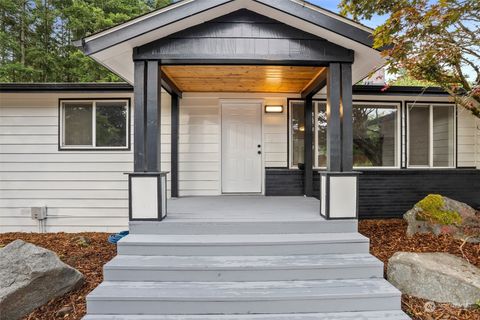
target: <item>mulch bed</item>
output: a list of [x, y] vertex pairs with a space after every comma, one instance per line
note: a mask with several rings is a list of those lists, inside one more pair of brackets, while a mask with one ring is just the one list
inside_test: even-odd
[[[474, 265], [480, 268], [480, 244], [463, 243], [463, 241], [457, 240], [448, 235], [437, 236], [429, 234], [416, 235], [410, 238], [406, 234], [407, 223], [402, 219], [378, 219], [373, 220], [363, 220], [359, 222], [359, 232], [370, 238], [370, 249], [372, 254], [384, 262], [385, 268], [389, 258], [397, 251], [412, 252], [447, 252], [464, 258]], [[454, 307], [448, 304], [432, 303], [427, 300], [417, 298], [406, 295], [402, 295], [402, 309], [411, 316], [413, 320], [476, 320], [480, 319], [480, 308], [475, 308], [465, 309]]]
[[[64, 262], [76, 268], [86, 276], [86, 282], [83, 287], [60, 298], [54, 300], [32, 312], [26, 319], [31, 320], [37, 319], [46, 320], [59, 319], [74, 320], [81, 319], [86, 311], [85, 296], [103, 280], [102, 271], [102, 266], [116, 255], [116, 246], [110, 244], [106, 241], [109, 234], [101, 233], [79, 233], [75, 234], [59, 233], [46, 234], [24, 233], [6, 233], [0, 235], [0, 246], [3, 246], [16, 239], [20, 239], [51, 250], [56, 252]], [[417, 235], [411, 238], [406, 237], [406, 223], [400, 219], [390, 219], [388, 220], [364, 220], [359, 222], [359, 231], [371, 239], [371, 252], [385, 263], [396, 251], [421, 252], [448, 252], [463, 257], [480, 268], [480, 244], [465, 244], [449, 236]], [[434, 310], [424, 307], [428, 301], [421, 299], [403, 295], [402, 300], [402, 309], [415, 320], [469, 320], [480, 319], [480, 309], [476, 308], [466, 309], [458, 308], [445, 304], [433, 304]], [[428, 308], [433, 305], [427, 304]]]

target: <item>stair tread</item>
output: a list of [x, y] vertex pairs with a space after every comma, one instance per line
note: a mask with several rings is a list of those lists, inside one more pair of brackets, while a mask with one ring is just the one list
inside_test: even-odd
[[85, 320], [386, 320], [410, 320], [410, 318], [403, 312], [399, 310], [394, 310], [390, 311], [379, 311], [357, 312], [322, 313], [281, 314], [249, 314], [227, 315], [88, 315], [82, 319]]
[[248, 301], [271, 300], [324, 299], [365, 297], [373, 298], [375, 297], [396, 296], [400, 297], [400, 292], [385, 280], [377, 278], [365, 279], [289, 281], [224, 282], [150, 282], [106, 281], [99, 286], [88, 296], [88, 300], [140, 300], [195, 301]]
[[118, 269], [181, 270], [242, 270], [246, 268], [260, 270], [258, 269], [279, 270], [287, 269], [320, 268], [336, 267], [334, 268], [365, 266], [383, 266], [382, 262], [370, 254], [325, 254], [323, 255], [302, 255], [280, 256], [151, 256], [119, 255], [105, 265], [106, 269]]
[[370, 240], [356, 231], [352, 233], [315, 233], [293, 234], [217, 234], [181, 235], [145, 234], [130, 234], [119, 241], [119, 245], [174, 245], [179, 246], [183, 245], [198, 246], [215, 244], [216, 245], [242, 245], [249, 244], [258, 245], [281, 244], [294, 244], [325, 243], [343, 243], [360, 242], [364, 243]]

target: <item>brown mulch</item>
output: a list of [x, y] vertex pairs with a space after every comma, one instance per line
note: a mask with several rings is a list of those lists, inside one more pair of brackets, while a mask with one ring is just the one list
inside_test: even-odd
[[[480, 268], [480, 244], [463, 243], [463, 241], [454, 239], [453, 237], [447, 235], [437, 236], [429, 234], [416, 235], [410, 238], [406, 236], [406, 231], [407, 223], [402, 219], [377, 219], [373, 220], [363, 220], [359, 222], [359, 232], [370, 238], [370, 247], [371, 253], [384, 262], [386, 267], [388, 260], [394, 253], [399, 251], [410, 252], [447, 252], [464, 258], [474, 265]], [[402, 295], [402, 309], [411, 316], [413, 320], [480, 320], [480, 308], [472, 308], [466, 309], [454, 307], [448, 304], [433, 303], [434, 312], [429, 309], [432, 303], [427, 300], [413, 297], [406, 295]]]
[[[59, 233], [42, 234], [30, 233], [6, 233], [0, 235], [0, 247], [5, 245], [16, 239], [20, 239], [51, 250], [56, 252], [64, 262], [76, 268], [86, 276], [86, 283], [79, 289], [52, 301], [34, 311], [24, 319], [33, 320], [50, 320], [55, 319], [80, 320], [85, 313], [85, 296], [103, 280], [102, 271], [102, 266], [116, 255], [116, 246], [107, 242], [108, 233], [79, 233], [75, 234]], [[385, 263], [396, 251], [423, 252], [448, 252], [463, 257], [480, 268], [480, 244], [465, 244], [449, 236], [417, 235], [411, 238], [406, 237], [406, 223], [400, 219], [383, 220], [364, 220], [359, 222], [359, 231], [371, 239], [371, 252]], [[480, 319], [480, 308], [464, 309], [437, 303], [433, 305], [434, 311], [426, 310], [425, 306], [428, 301], [421, 299], [403, 295], [402, 300], [402, 309], [411, 316], [413, 320], [471, 320]]]
[[85, 275], [86, 281], [82, 287], [60, 298], [54, 299], [49, 302], [45, 305], [36, 309], [24, 319], [33, 320], [48, 320], [57, 319], [74, 320], [80, 319], [85, 315], [86, 311], [85, 296], [103, 281], [103, 265], [110, 260], [116, 255], [116, 246], [107, 242], [108, 234], [104, 233], [79, 233], [75, 234], [65, 233], [49, 233], [45, 234], [31, 233], [6, 233], [0, 235], [0, 245], [3, 246], [17, 239], [20, 239], [56, 252], [62, 261], [75, 268]]

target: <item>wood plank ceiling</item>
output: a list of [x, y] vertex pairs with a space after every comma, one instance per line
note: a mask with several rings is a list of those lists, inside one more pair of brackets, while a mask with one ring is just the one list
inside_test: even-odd
[[300, 93], [316, 78], [326, 69], [322, 67], [287, 66], [195, 66], [162, 66], [162, 70], [175, 84], [182, 92], [248, 92], [271, 93]]

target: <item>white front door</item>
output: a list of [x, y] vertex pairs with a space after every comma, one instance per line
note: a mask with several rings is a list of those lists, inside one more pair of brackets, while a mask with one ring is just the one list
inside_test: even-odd
[[222, 103], [222, 193], [260, 193], [262, 190], [262, 178], [261, 111], [261, 103]]

